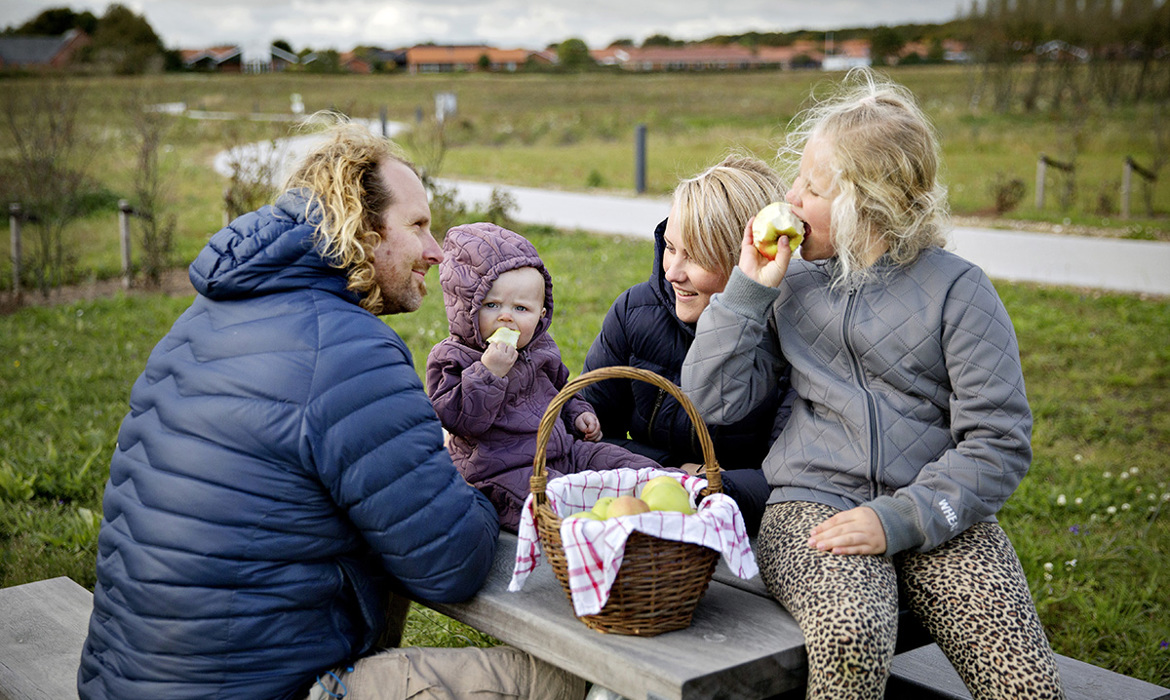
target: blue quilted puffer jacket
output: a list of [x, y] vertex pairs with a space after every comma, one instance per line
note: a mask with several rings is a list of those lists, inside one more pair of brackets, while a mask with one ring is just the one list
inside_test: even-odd
[[272, 206], [244, 216], [214, 236], [189, 269], [198, 297], [153, 351], [130, 396], [131, 409], [121, 427], [105, 493], [93, 611], [78, 673], [81, 699], [303, 698], [318, 674], [367, 652], [383, 630], [386, 597], [391, 586], [434, 601], [462, 600], [477, 592], [491, 567], [498, 530], [497, 516], [488, 501], [459, 476], [442, 444], [441, 429], [403, 341], [389, 326], [359, 306], [341, 271], [328, 265], [315, 249], [304, 197], [294, 190]]

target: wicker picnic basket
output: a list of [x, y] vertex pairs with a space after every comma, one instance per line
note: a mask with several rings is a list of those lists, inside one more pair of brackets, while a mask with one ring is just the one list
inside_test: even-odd
[[[707, 588], [719, 557], [717, 551], [696, 544], [667, 540], [636, 532], [627, 539], [622, 563], [606, 604], [598, 614], [578, 617], [589, 627], [602, 632], [643, 636], [651, 636], [689, 626], [698, 601]], [[710, 436], [694, 405], [677, 386], [653, 372], [625, 366], [613, 366], [590, 371], [567, 383], [548, 406], [539, 426], [533, 469], [530, 485], [534, 498], [535, 518], [544, 553], [571, 602], [568, 565], [560, 533], [562, 518], [552, 511], [545, 491], [547, 483], [546, 452], [552, 429], [569, 399], [586, 386], [606, 379], [623, 378], [648, 382], [672, 394], [683, 406], [695, 427], [703, 454], [708, 485], [701, 496], [722, 492], [721, 477]]]

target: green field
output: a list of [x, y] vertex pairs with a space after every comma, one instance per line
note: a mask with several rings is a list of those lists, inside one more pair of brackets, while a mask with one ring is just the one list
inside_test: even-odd
[[[97, 209], [71, 227], [68, 234], [69, 279], [117, 275], [116, 200], [128, 196], [135, 163], [129, 111], [138, 104], [184, 103], [189, 109], [240, 114], [289, 114], [291, 94], [302, 95], [307, 111], [337, 109], [354, 117], [376, 119], [384, 109], [388, 119], [414, 124], [418, 113], [430, 122], [436, 93], [451, 92], [458, 98], [458, 113], [443, 126], [447, 148], [440, 175], [499, 183], [576, 190], [634, 191], [634, 128], [647, 125], [647, 192], [658, 196], [669, 193], [679, 177], [692, 175], [735, 148], [772, 160], [789, 119], [840, 75], [817, 72], [756, 72], [746, 73], [519, 75], [478, 74], [339, 76], [287, 75], [178, 75], [94, 78], [65, 83], [80, 95], [84, 164], [90, 186], [100, 192]], [[1074, 105], [1061, 112], [997, 113], [974, 98], [979, 75], [976, 68], [946, 66], [896, 69], [890, 75], [914, 90], [935, 122], [942, 141], [953, 210], [960, 216], [993, 216], [996, 183], [1018, 180], [1024, 188], [1023, 200], [1007, 217], [1065, 227], [1094, 227], [1122, 237], [1170, 240], [1170, 178], [1161, 177], [1150, 191], [1155, 216], [1147, 217], [1143, 185], [1135, 184], [1131, 221], [1119, 220], [1119, 192], [1125, 156], [1151, 169], [1170, 147], [1170, 131], [1162, 105]], [[222, 221], [224, 180], [209, 168], [213, 155], [231, 145], [286, 136], [288, 124], [248, 120], [197, 120], [175, 116], [166, 135], [163, 164], [170, 210], [178, 215], [175, 262], [187, 262]], [[1062, 211], [1059, 194], [1069, 182], [1051, 170], [1045, 209], [1037, 210], [1034, 201], [1035, 165], [1040, 154], [1077, 163], [1074, 198]], [[35, 79], [0, 79], [0, 103], [18, 104], [45, 88]], [[9, 130], [0, 125], [0, 166], [14, 157], [15, 143]], [[12, 176], [0, 167], [0, 195], [12, 200]], [[7, 259], [0, 261], [0, 287], [8, 287], [11, 271]], [[415, 157], [426, 166], [433, 158], [414, 148]]]
[[[1018, 331], [1029, 396], [1036, 417], [1033, 470], [1000, 515], [1017, 548], [1038, 607], [1057, 652], [1170, 687], [1170, 383], [1170, 300], [997, 283]], [[302, 94], [309, 109], [339, 108], [357, 117], [375, 117], [384, 105], [390, 118], [413, 122], [416, 106], [429, 113], [435, 91], [456, 91], [461, 111], [449, 127], [444, 176], [571, 189], [599, 188], [629, 191], [631, 185], [633, 124], [648, 124], [650, 192], [669, 193], [677, 176], [690, 174], [737, 146], [767, 157], [787, 122], [824, 73], [761, 73], [757, 74], [629, 76], [181, 76], [100, 79], [79, 83], [93, 143], [89, 177], [116, 201], [131, 179], [124, 94], [145, 88], [156, 102], [185, 101], [193, 108], [253, 112], [287, 111], [290, 93]], [[120, 295], [91, 303], [26, 308], [0, 319], [0, 587], [63, 574], [92, 587], [95, 539], [103, 485], [130, 387], [152, 348], [190, 299]], [[894, 73], [920, 95], [942, 133], [956, 212], [976, 215], [991, 206], [987, 183], [1000, 171], [1031, 184], [1037, 152], [1059, 158], [1066, 139], [1077, 141], [1085, 193], [1119, 176], [1125, 154], [1148, 164], [1156, 156], [1156, 112], [1143, 106], [1096, 113], [1079, 131], [1051, 115], [991, 115], [970, 110], [967, 70], [947, 67]], [[555, 276], [558, 311], [552, 330], [571, 370], [577, 371], [610, 303], [620, 291], [648, 275], [651, 243], [526, 228]], [[175, 262], [186, 264], [221, 222], [223, 180], [209, 169], [212, 155], [231, 144], [280, 136], [270, 123], [174, 120], [166, 151], [173, 209], [178, 215]], [[117, 275], [118, 252], [112, 206], [97, 209], [68, 231], [74, 279]], [[1017, 214], [1020, 218], [1112, 228], [1118, 236], [1164, 238], [1170, 195], [1164, 180], [1155, 194], [1159, 217], [1125, 225], [1086, 210], [1036, 212], [1028, 195]], [[387, 319], [411, 347], [420, 370], [430, 347], [447, 333], [435, 274], [432, 292], [419, 313]], [[426, 616], [413, 620], [409, 640], [419, 643], [486, 643], [482, 638], [442, 618]], [[37, 86], [32, 81], [0, 80], [0, 101]], [[13, 145], [0, 128], [0, 155], [9, 156]], [[0, 286], [10, 283], [10, 268], [0, 261]]]
[[[1170, 685], [1170, 627], [1170, 463], [1170, 301], [1002, 283], [997, 286], [1017, 326], [1030, 401], [1036, 416], [1033, 471], [1001, 513], [1001, 521], [1017, 547], [1044, 622], [1058, 652], [1164, 685]], [[25, 310], [0, 318], [0, 432], [6, 436], [0, 449], [0, 587], [63, 574], [92, 587], [96, 527], [101, 491], [130, 387], [152, 347], [190, 300], [186, 298], [124, 296], [96, 302]], [[556, 280], [557, 315], [552, 329], [568, 366], [577, 372], [610, 302], [621, 290], [647, 276], [652, 249], [649, 242], [528, 230]], [[447, 333], [436, 276], [431, 276], [432, 292], [419, 313], [387, 319], [409, 344], [420, 372], [429, 348]], [[461, 645], [469, 632], [433, 616], [412, 627], [416, 639]]]

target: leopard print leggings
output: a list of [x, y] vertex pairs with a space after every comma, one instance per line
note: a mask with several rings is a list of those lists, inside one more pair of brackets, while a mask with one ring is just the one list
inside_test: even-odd
[[895, 647], [899, 592], [957, 670], [975, 699], [1064, 698], [1055, 659], [1039, 620], [1018, 558], [1007, 536], [996, 523], [978, 523], [945, 544], [927, 553], [904, 552], [891, 557], [833, 555], [807, 546], [812, 528], [839, 511], [829, 506], [805, 502], [790, 502], [767, 506], [758, 538], [756, 554], [762, 577], [772, 595], [792, 613], [807, 638], [808, 698], [883, 698]]

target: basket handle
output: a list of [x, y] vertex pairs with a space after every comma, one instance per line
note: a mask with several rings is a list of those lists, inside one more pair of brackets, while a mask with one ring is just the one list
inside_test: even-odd
[[703, 496], [722, 492], [722, 483], [720, 469], [716, 460], [712, 441], [706, 426], [694, 405], [678, 386], [653, 372], [628, 366], [609, 366], [586, 372], [566, 384], [551, 401], [545, 412], [539, 425], [530, 488], [534, 496], [535, 505], [540, 506], [547, 504], [546, 486], [547, 482], [546, 457], [547, 445], [556, 421], [560, 419], [561, 410], [574, 395], [587, 386], [607, 379], [624, 378], [645, 381], [670, 393], [682, 406], [695, 426], [703, 456], [708, 486], [701, 492]]

